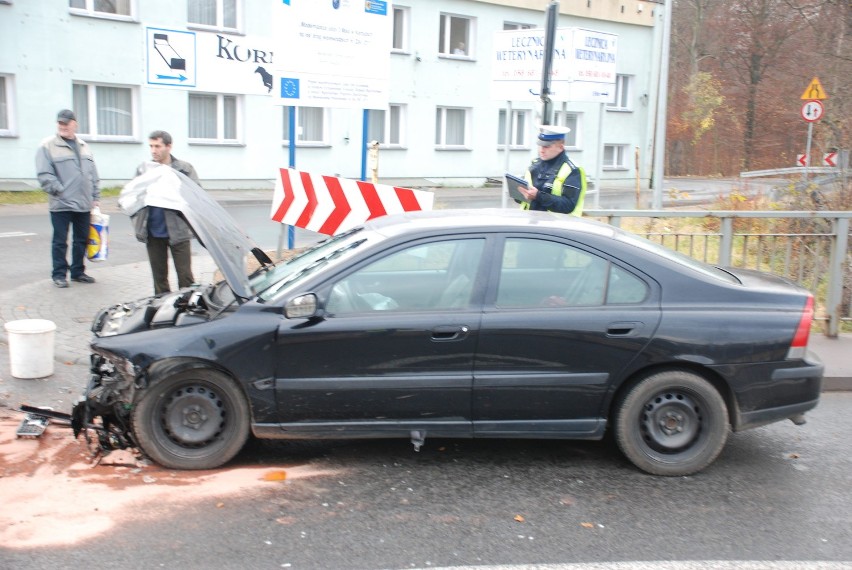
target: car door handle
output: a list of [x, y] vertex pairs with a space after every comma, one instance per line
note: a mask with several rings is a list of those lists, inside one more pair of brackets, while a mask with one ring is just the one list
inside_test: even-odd
[[615, 336], [620, 337], [631, 336], [643, 327], [643, 323], [639, 322], [615, 322], [609, 324], [607, 327], [607, 336]]
[[463, 340], [467, 335], [470, 329], [465, 325], [446, 325], [442, 326], [439, 326], [433, 329], [431, 335], [431, 340], [442, 342]]

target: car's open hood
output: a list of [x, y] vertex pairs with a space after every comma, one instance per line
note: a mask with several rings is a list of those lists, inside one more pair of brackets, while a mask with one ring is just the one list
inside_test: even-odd
[[119, 205], [127, 215], [132, 216], [147, 205], [174, 210], [181, 213], [194, 231], [200, 242], [208, 251], [236, 296], [246, 299], [253, 295], [246, 272], [246, 256], [255, 248], [255, 244], [237, 225], [231, 216], [205, 191], [188, 177], [168, 166], [151, 163], [149, 169], [125, 185], [119, 196]]

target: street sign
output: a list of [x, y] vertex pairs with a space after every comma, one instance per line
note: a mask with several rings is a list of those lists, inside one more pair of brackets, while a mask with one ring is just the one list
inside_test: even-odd
[[192, 32], [146, 27], [147, 39], [146, 57], [147, 61], [147, 84], [152, 85], [158, 85], [182, 87], [196, 87], [196, 34]]
[[807, 155], [805, 154], [797, 154], [797, 157], [796, 162], [798, 166], [806, 167], [808, 164]]
[[820, 119], [824, 113], [824, 108], [821, 102], [817, 100], [813, 100], [811, 101], [806, 101], [803, 105], [801, 111], [801, 115], [804, 120], [808, 122], [814, 122]]
[[818, 78], [814, 77], [800, 98], [803, 100], [823, 100], [829, 98]]
[[823, 159], [823, 164], [826, 166], [833, 167], [837, 166], [837, 152], [830, 152], [824, 154]]

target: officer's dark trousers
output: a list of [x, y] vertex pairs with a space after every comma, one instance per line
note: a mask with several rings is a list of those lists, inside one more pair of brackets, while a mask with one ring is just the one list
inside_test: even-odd
[[147, 250], [154, 282], [155, 294], [170, 292], [168, 262], [168, 255], [170, 250], [178, 279], [178, 285], [180, 289], [194, 284], [194, 278], [191, 269], [191, 240], [175, 244], [169, 244], [169, 238], [157, 238], [149, 236], [147, 243]]

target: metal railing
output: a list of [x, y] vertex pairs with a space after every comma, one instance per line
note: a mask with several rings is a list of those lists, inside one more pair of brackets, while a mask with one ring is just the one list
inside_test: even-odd
[[[585, 210], [585, 216], [604, 220], [612, 225], [624, 228], [697, 259], [713, 264], [766, 271], [788, 278], [811, 291], [815, 299], [816, 320], [823, 321], [825, 334], [830, 337], [837, 337], [842, 322], [852, 322], [852, 261], [849, 256], [851, 211], [732, 211], [616, 210]], [[692, 224], [683, 223], [688, 217], [700, 221]], [[687, 227], [666, 227], [667, 220], [671, 226], [682, 225]]]

